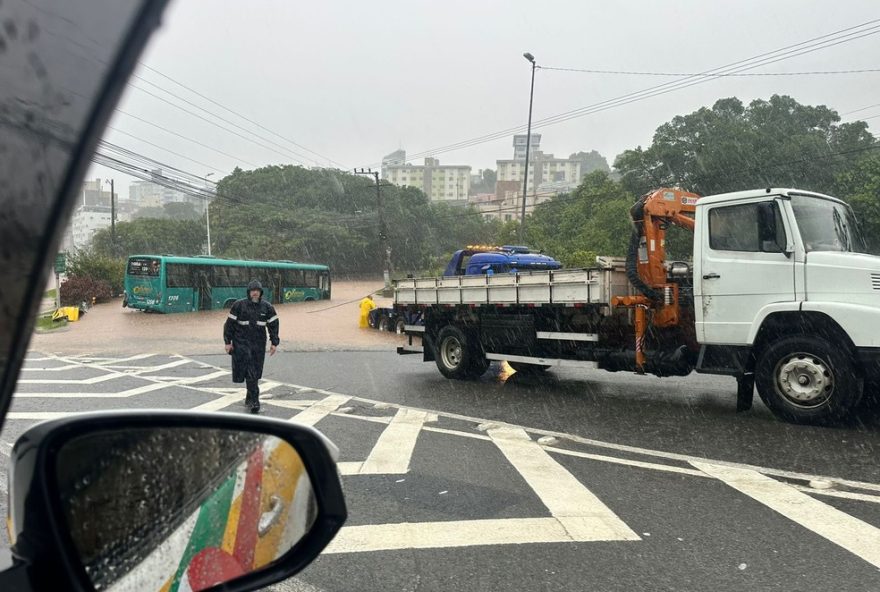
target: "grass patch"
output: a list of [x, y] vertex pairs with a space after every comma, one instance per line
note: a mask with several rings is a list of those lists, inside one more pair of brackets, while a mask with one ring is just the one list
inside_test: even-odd
[[41, 316], [37, 318], [35, 330], [44, 332], [66, 327], [68, 323], [66, 317], [54, 322], [50, 314], [49, 316]]
[[47, 290], [44, 294], [44, 298], [50, 298], [55, 299], [57, 290], [53, 288], [54, 289]]

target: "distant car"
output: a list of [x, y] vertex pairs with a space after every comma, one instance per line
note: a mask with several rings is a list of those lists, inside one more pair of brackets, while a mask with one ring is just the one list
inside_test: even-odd
[[382, 331], [393, 331], [399, 334], [403, 334], [405, 325], [418, 325], [423, 324], [422, 313], [407, 313], [403, 315], [398, 314], [393, 308], [378, 307], [370, 311], [368, 318], [369, 327]]

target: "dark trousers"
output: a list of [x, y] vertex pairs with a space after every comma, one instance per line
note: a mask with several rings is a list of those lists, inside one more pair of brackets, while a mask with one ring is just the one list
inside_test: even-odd
[[254, 378], [246, 378], [246, 384], [247, 388], [246, 403], [250, 405], [254, 404], [259, 403], [259, 392], [258, 379]]

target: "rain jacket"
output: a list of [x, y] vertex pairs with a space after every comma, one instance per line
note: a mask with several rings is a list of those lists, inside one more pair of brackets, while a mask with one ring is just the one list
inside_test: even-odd
[[232, 357], [233, 382], [240, 383], [247, 379], [254, 380], [261, 379], [266, 349], [267, 331], [271, 344], [277, 346], [279, 342], [279, 322], [277, 314], [273, 306], [262, 299], [263, 290], [259, 281], [252, 281], [248, 287], [248, 294], [255, 289], [260, 289], [261, 299], [257, 302], [253, 302], [248, 298], [240, 299], [234, 303], [225, 322], [223, 334], [225, 344], [233, 344]]
[[377, 306], [371, 298], [367, 297], [361, 300], [359, 307], [360, 307], [359, 328], [367, 328], [369, 325], [369, 312], [377, 307]]

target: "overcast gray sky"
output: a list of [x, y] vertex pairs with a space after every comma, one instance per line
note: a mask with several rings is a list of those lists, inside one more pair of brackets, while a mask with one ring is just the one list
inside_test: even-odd
[[[880, 17], [878, 0], [794, 0], [714, 2], [703, 0], [602, 2], [592, 1], [404, 1], [174, 0], [162, 28], [150, 44], [137, 74], [157, 86], [135, 79], [132, 84], [207, 118], [213, 118], [163, 91], [170, 91], [286, 148], [253, 138], [267, 149], [214, 126], [130, 85], [120, 110], [229, 154], [221, 154], [118, 112], [111, 125], [133, 136], [110, 130], [105, 139], [197, 175], [214, 171], [216, 179], [236, 167], [295, 162], [328, 165], [327, 161], [264, 131], [164, 78], [162, 73], [294, 142], [347, 167], [376, 165], [383, 155], [401, 147], [414, 154], [527, 123], [529, 65], [521, 54], [530, 50], [540, 65], [571, 68], [676, 72], [700, 72]], [[747, 101], [783, 92], [806, 104], [824, 104], [845, 112], [880, 103], [880, 72], [834, 76], [738, 77], [712, 81], [542, 128], [542, 150], [560, 155], [596, 149], [611, 162], [620, 151], [649, 143], [657, 125], [730, 95]], [[537, 120], [674, 80], [642, 76], [619, 76], [541, 70], [537, 71], [533, 116]], [[752, 70], [762, 72], [880, 68], [880, 33]], [[512, 157], [511, 136], [438, 155], [442, 163], [494, 168], [496, 159]], [[124, 175], [95, 166], [89, 177], [115, 177], [126, 193]], [[880, 116], [880, 104], [843, 119]], [[249, 137], [248, 133], [216, 119], [217, 124]], [[880, 117], [868, 120], [877, 134]]]

